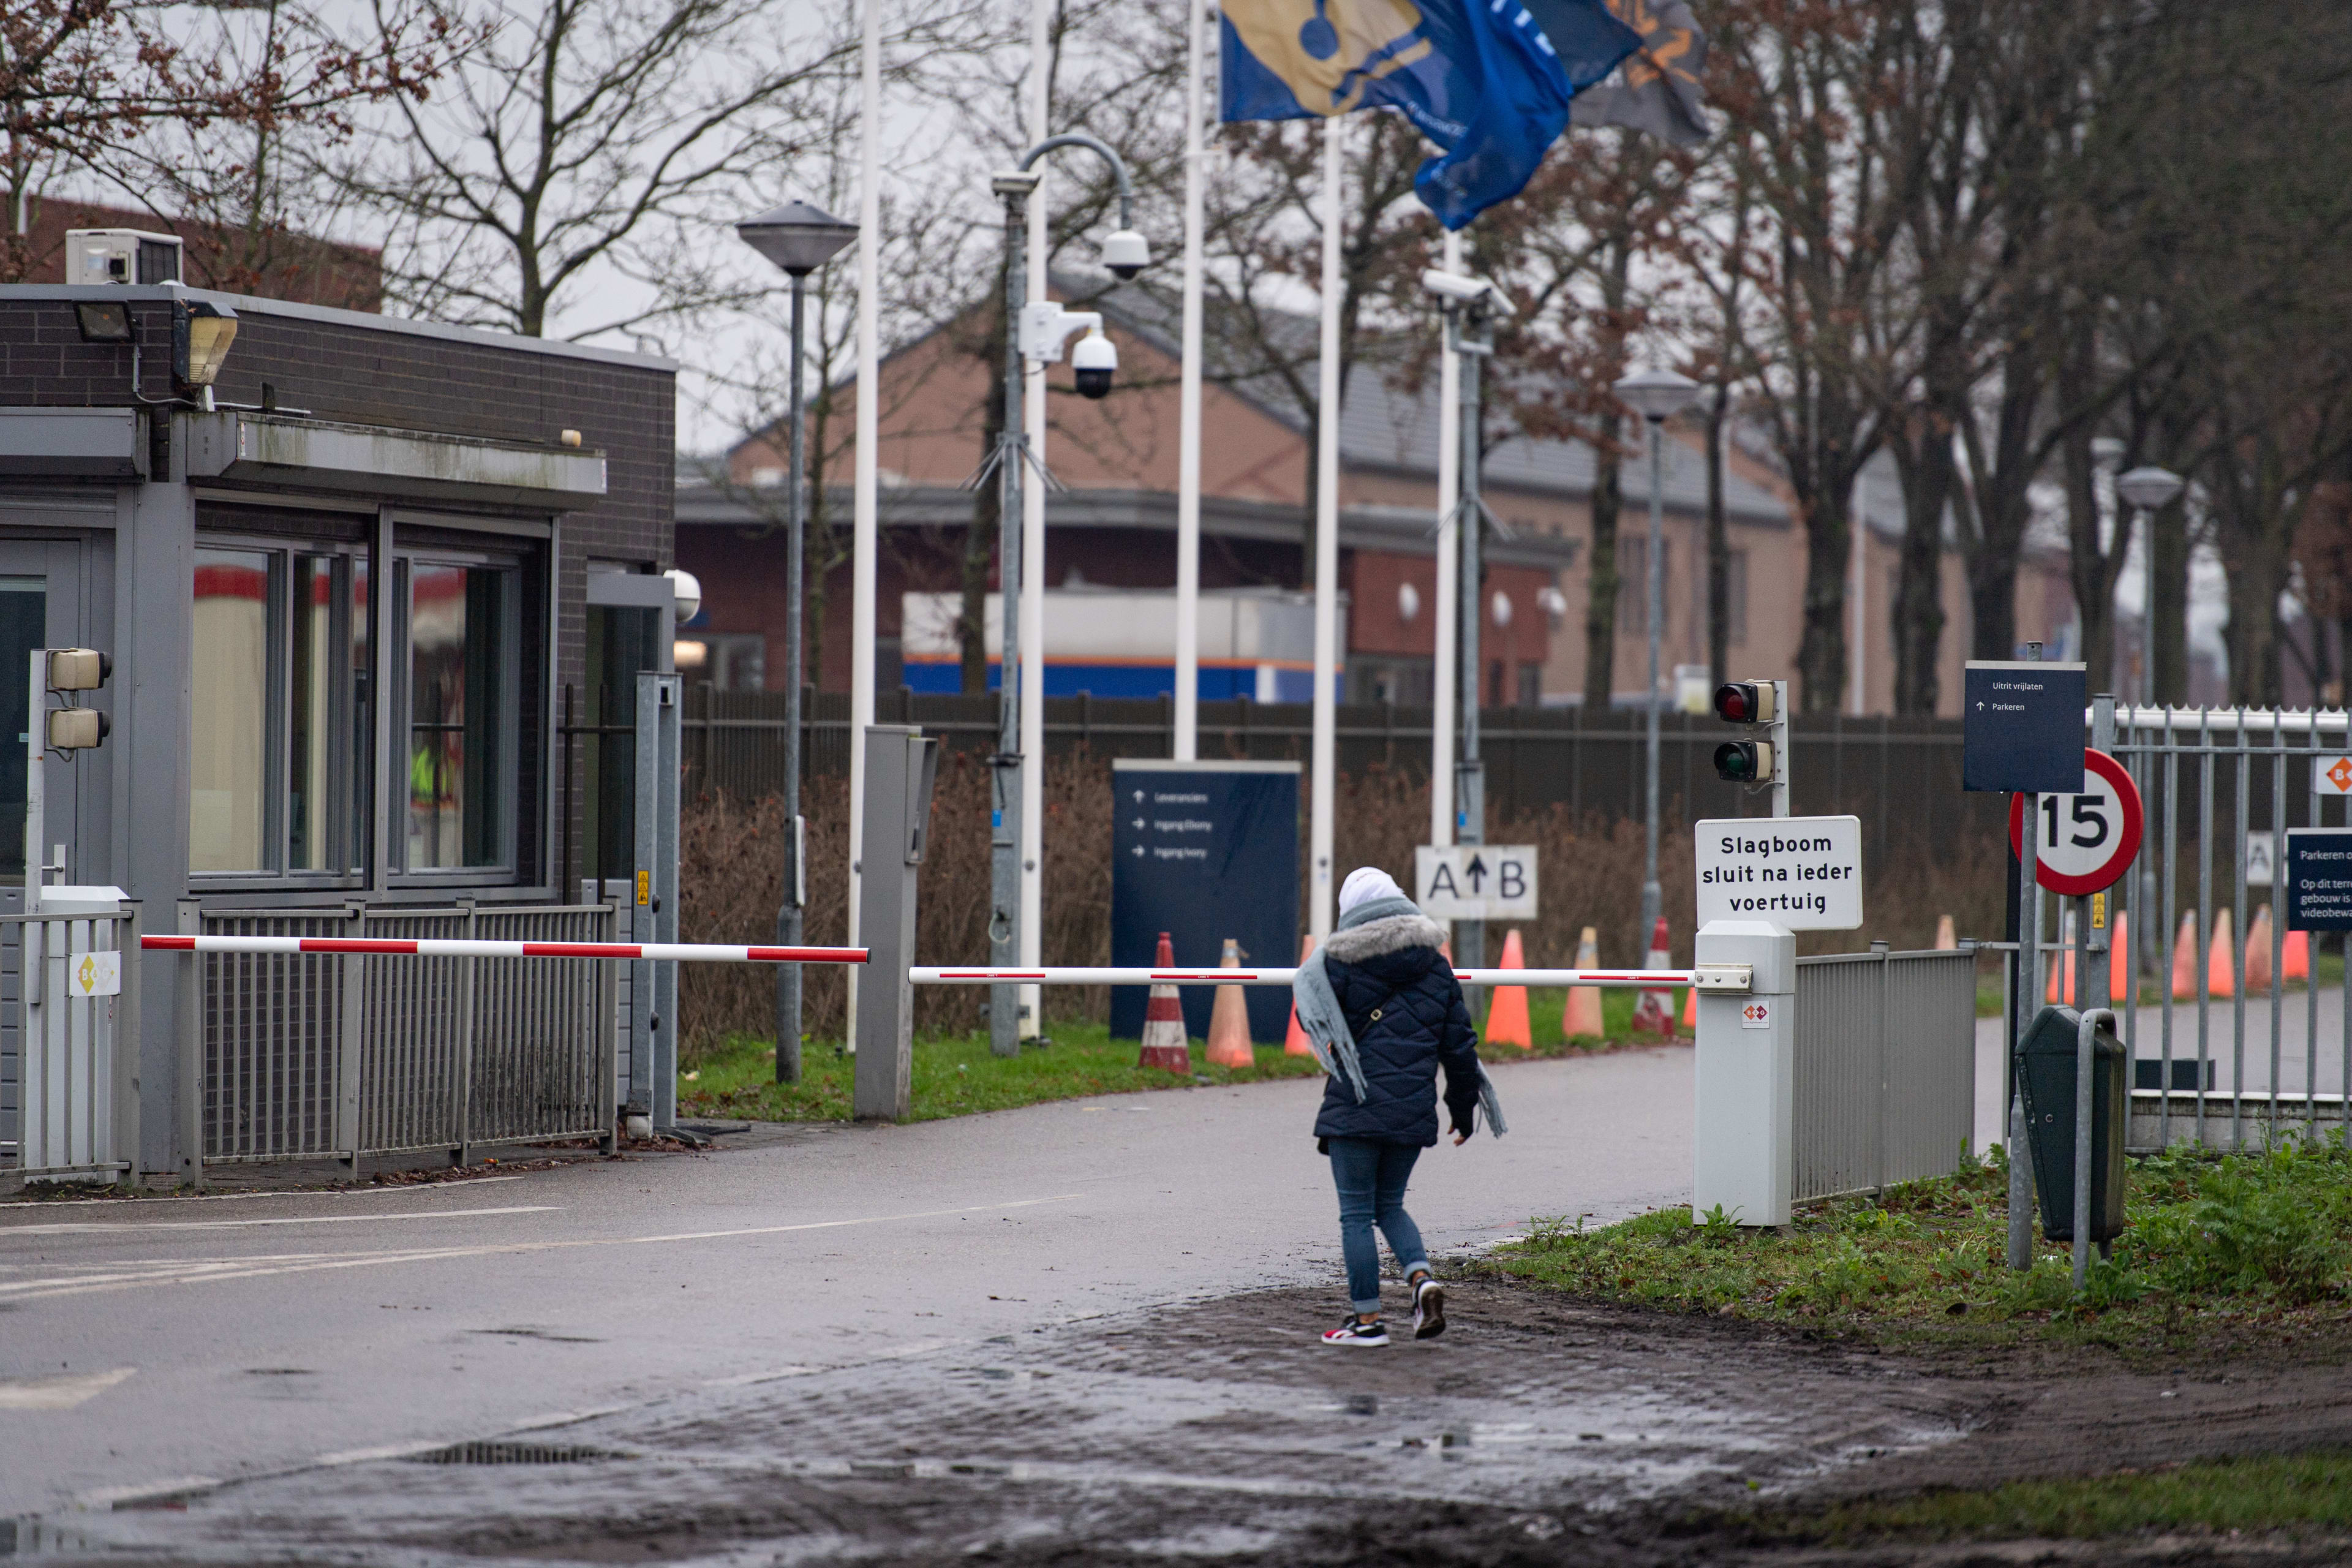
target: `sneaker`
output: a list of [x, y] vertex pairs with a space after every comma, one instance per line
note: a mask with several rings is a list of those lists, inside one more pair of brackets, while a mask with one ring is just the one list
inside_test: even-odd
[[1320, 1338], [1324, 1344], [1365, 1347], [1385, 1346], [1390, 1342], [1384, 1325], [1378, 1318], [1368, 1323], [1360, 1321], [1351, 1313], [1339, 1326], [1324, 1331]]
[[1432, 1339], [1443, 1333], [1446, 1325], [1444, 1312], [1444, 1290], [1433, 1279], [1423, 1278], [1414, 1289], [1413, 1336], [1416, 1340]]

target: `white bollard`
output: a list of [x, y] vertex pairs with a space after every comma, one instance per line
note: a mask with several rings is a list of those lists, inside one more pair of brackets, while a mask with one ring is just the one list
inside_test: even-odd
[[1784, 1226], [1790, 1222], [1793, 1177], [1793, 1054], [1795, 967], [1795, 935], [1762, 921], [1714, 921], [1702, 927], [1696, 937], [1696, 963], [1751, 965], [1751, 986], [1748, 994], [1699, 993], [1696, 1047], [1696, 1105], [1693, 1215], [1696, 1222], [1718, 1206], [1742, 1226]]

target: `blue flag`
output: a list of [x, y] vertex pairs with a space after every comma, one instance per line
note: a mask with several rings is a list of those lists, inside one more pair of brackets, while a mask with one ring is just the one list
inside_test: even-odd
[[1450, 230], [1521, 190], [1567, 124], [1574, 94], [1605, 77], [1643, 41], [1601, 0], [1226, 0], [1222, 8], [1222, 117], [1225, 121], [1317, 118], [1379, 107], [1399, 109], [1443, 152], [1417, 171], [1419, 196]]

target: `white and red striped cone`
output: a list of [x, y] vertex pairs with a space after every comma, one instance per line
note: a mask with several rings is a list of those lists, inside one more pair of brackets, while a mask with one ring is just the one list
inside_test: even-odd
[[[1671, 988], [1640, 991], [1631, 1024], [1633, 1033], [1652, 1032], [1665, 1039], [1673, 1039], [1675, 1029]], [[1656, 920], [1643, 968], [1648, 969], [1671, 968], [1670, 936], [1666, 919], [1662, 915]]]
[[[1150, 986], [1142, 1031], [1139, 1068], [1156, 1068], [1187, 1076], [1192, 1071], [1188, 1036], [1177, 989], [1171, 983]], [[1163, 970], [1174, 968], [1171, 936], [1164, 931], [1160, 935], [1155, 965]]]

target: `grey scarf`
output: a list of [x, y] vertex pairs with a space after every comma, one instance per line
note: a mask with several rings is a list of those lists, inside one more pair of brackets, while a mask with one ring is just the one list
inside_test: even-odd
[[[1358, 1047], [1325, 970], [1326, 951], [1320, 947], [1299, 964], [1293, 982], [1294, 1000], [1298, 1022], [1319, 1065], [1328, 1075], [1345, 1080], [1359, 1104], [1368, 1098]], [[1381, 920], [1421, 914], [1412, 900], [1401, 897], [1368, 900], [1341, 916], [1337, 930], [1347, 931]], [[1481, 1064], [1478, 1068], [1480, 1103], [1492, 1135], [1501, 1136], [1507, 1131], [1495, 1090]]]

